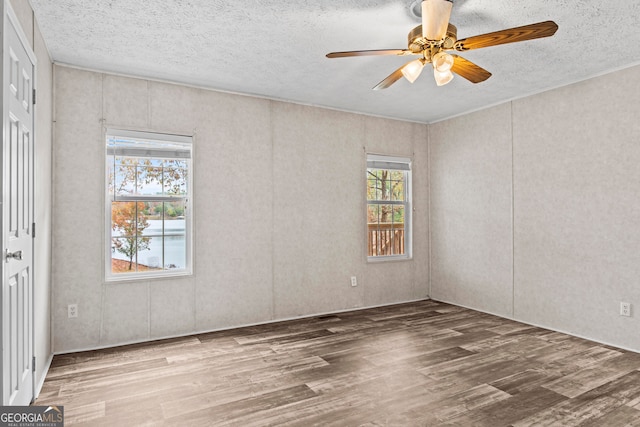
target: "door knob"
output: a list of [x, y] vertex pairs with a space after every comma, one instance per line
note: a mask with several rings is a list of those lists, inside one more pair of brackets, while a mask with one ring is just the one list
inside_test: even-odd
[[15, 252], [11, 252], [7, 249], [6, 248], [5, 253], [6, 262], [9, 262], [10, 259], [22, 260], [22, 250], [17, 251]]

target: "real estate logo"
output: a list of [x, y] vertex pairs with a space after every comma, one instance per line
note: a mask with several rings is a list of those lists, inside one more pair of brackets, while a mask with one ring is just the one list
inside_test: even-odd
[[0, 409], [0, 427], [64, 427], [64, 406], [2, 406]]

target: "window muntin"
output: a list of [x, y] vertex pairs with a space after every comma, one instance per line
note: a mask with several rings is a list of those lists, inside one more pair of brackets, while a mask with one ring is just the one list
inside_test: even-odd
[[411, 210], [410, 206], [411, 190], [411, 160], [406, 158], [372, 155], [367, 155], [367, 255], [369, 260], [398, 259], [406, 259], [411, 258]]
[[191, 158], [192, 146], [190, 137], [109, 129], [106, 138], [106, 243], [106, 280], [115, 280], [191, 274]]

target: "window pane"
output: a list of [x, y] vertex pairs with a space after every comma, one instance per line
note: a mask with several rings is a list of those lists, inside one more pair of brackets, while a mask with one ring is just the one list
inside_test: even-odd
[[115, 172], [115, 189], [116, 195], [130, 195], [135, 193], [137, 174], [137, 160], [129, 158], [116, 157]]
[[135, 246], [135, 238], [111, 238], [111, 265], [112, 273], [125, 273], [137, 271], [137, 262], [135, 255], [135, 251], [130, 251], [130, 247]]
[[159, 236], [149, 236], [143, 238], [146, 244], [144, 250], [139, 250], [137, 255], [138, 263], [138, 271], [162, 270], [162, 251], [163, 239], [161, 235]]
[[[145, 207], [145, 203], [141, 202], [112, 202], [111, 224], [112, 234], [112, 270], [115, 270], [113, 259], [129, 261], [126, 270], [136, 271], [137, 258], [139, 254], [149, 248], [149, 238], [143, 235], [144, 230], [150, 225], [144, 214]], [[116, 272], [127, 272], [125, 271], [113, 271]]]
[[[166, 220], [182, 220], [184, 223], [184, 219], [186, 207], [185, 205], [186, 201], [184, 200], [178, 200], [170, 202], [164, 202], [164, 216]], [[166, 226], [168, 230], [171, 227]], [[184, 225], [182, 228], [184, 229]]]
[[165, 162], [163, 174], [163, 185], [165, 194], [170, 195], [183, 195], [187, 193], [187, 178], [188, 178], [186, 165], [186, 161], [176, 160], [166, 160]]
[[400, 181], [404, 180], [404, 171], [392, 170], [390, 174], [390, 179], [398, 181]]
[[367, 230], [368, 252], [368, 256], [378, 256], [379, 229], [379, 224], [380, 206], [376, 204], [367, 204]]
[[164, 268], [168, 270], [175, 269], [183, 269], [186, 265], [186, 239], [185, 235], [167, 235], [165, 238], [165, 261]]
[[381, 170], [381, 177], [379, 181], [378, 185], [380, 189], [381, 193], [379, 200], [391, 200], [390, 196], [391, 184], [389, 178], [389, 170]]
[[403, 228], [404, 226], [404, 221], [405, 223], [404, 216], [405, 210], [404, 206], [399, 205], [401, 206], [395, 205], [397, 206], [393, 206], [393, 218], [394, 228]]
[[392, 255], [392, 232], [391, 228], [389, 224], [381, 224], [378, 231], [377, 243], [377, 247], [378, 255]]
[[160, 159], [150, 158], [146, 158], [145, 161], [145, 165], [147, 166], [151, 166], [155, 167], [160, 168], [164, 165], [164, 160]]
[[164, 205], [163, 202], [147, 202], [146, 205], [148, 206], [147, 211], [148, 213], [147, 218], [149, 221], [154, 220], [158, 220], [162, 219], [164, 209]]
[[374, 195], [374, 200], [382, 200], [383, 196], [382, 189], [382, 185], [381, 180], [377, 178], [375, 181], [374, 186], [375, 190]]
[[138, 228], [137, 220], [138, 216], [138, 209], [143, 210], [145, 205], [141, 202], [111, 202], [111, 227], [114, 236], [133, 236], [137, 234]]
[[405, 210], [404, 206], [393, 206], [393, 219], [392, 242], [392, 251], [394, 255], [401, 255], [405, 253], [405, 247], [404, 249], [405, 241]]
[[153, 166], [151, 160], [146, 160], [144, 165], [138, 166], [137, 189], [137, 195], [162, 195], [162, 166]]
[[392, 205], [388, 205], [384, 204], [386, 205], [379, 205], [379, 222], [382, 224], [387, 224], [392, 222]]
[[[142, 236], [163, 236], [163, 220], [161, 215], [157, 216], [155, 215], [151, 216], [146, 217], [146, 219], [148, 226], [141, 231]], [[159, 203], [162, 205], [162, 202]]]
[[404, 182], [402, 181], [391, 181], [391, 194], [392, 196], [391, 200], [400, 201], [404, 200]]
[[367, 179], [367, 200], [376, 200], [378, 199], [378, 195], [376, 185], [376, 179], [369, 176], [369, 179]]
[[165, 253], [164, 268], [168, 269], [185, 268], [186, 264], [186, 246], [185, 223], [185, 201], [181, 201], [165, 202], [164, 224], [165, 244]]
[[375, 204], [368, 204], [367, 207], [367, 220], [368, 224], [372, 225], [373, 224], [376, 228], [379, 221], [380, 208], [379, 205]]
[[107, 158], [107, 171], [108, 187], [107, 192], [108, 190], [109, 199], [112, 200], [113, 198], [115, 187], [115, 168], [113, 160], [113, 156]]
[[369, 230], [369, 245], [368, 256], [376, 256], [380, 255], [380, 244], [379, 246], [380, 238], [380, 231], [376, 228]]

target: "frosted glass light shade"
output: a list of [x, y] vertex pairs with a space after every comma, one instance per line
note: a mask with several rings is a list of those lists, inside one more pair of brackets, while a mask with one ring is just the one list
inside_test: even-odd
[[446, 52], [440, 52], [433, 56], [433, 66], [437, 71], [442, 73], [450, 70], [454, 63], [454, 57]]
[[424, 63], [422, 59], [417, 59], [406, 64], [401, 70], [401, 72], [406, 79], [411, 83], [415, 81], [421, 73], [424, 67]]
[[453, 78], [453, 73], [449, 70], [444, 72], [440, 72], [436, 69], [434, 67], [434, 77], [436, 82], [438, 86], [441, 86], [446, 84], [450, 82]]

